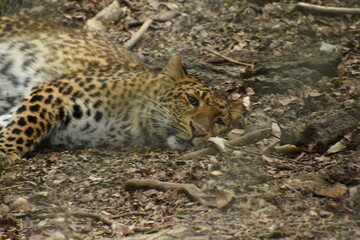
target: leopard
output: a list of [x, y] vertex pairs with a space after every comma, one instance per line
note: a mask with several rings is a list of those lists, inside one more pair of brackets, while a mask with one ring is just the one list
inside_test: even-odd
[[179, 56], [172, 56], [163, 71], [157, 71], [144, 64], [132, 53], [124, 48], [116, 41], [106, 36], [60, 25], [36, 18], [2, 16], [0, 21], [0, 166], [3, 168], [19, 160], [43, 143], [55, 147], [60, 146], [71, 149], [84, 147], [119, 146], [151, 146], [176, 150], [184, 150], [201, 144], [210, 137], [223, 133], [241, 119], [244, 113], [242, 101], [230, 101], [225, 94], [207, 82], [188, 75], [182, 64]]

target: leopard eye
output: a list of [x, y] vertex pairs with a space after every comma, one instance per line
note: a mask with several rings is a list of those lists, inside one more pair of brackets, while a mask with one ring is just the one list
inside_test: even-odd
[[199, 106], [199, 101], [195, 98], [191, 96], [188, 96], [188, 101], [189, 99], [190, 104], [196, 107]]
[[222, 119], [218, 118], [217, 118], [215, 122], [215, 124], [221, 125], [225, 125], [224, 121]]

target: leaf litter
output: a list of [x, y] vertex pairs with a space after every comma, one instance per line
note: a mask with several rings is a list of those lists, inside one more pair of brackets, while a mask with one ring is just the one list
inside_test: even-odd
[[[183, 159], [183, 153], [146, 148], [122, 148], [67, 150], [41, 149], [2, 173], [0, 184], [0, 239], [112, 239], [127, 236], [123, 239], [155, 239], [165, 235], [173, 239], [360, 239], [359, 223], [360, 219], [360, 159], [356, 131], [333, 134], [325, 141], [322, 134], [314, 135], [327, 125], [317, 126], [321, 119], [346, 117], [343, 108], [358, 121], [355, 107], [360, 95], [359, 75], [359, 16], [330, 16], [288, 11], [296, 1], [207, 1], [119, 1], [123, 17], [107, 26], [111, 36], [121, 43], [125, 43], [147, 18], [157, 17], [161, 20], [153, 23], [133, 49], [151, 68], [161, 69], [170, 55], [180, 54], [189, 73], [208, 81], [237, 99], [251, 90], [251, 104], [247, 104], [247, 113], [242, 126], [247, 133], [255, 129], [274, 128], [275, 134], [266, 135], [256, 142], [217, 155]], [[42, 16], [49, 14], [52, 20], [79, 27], [111, 2], [86, 0], [82, 1], [58, 1], [56, 7], [50, 4], [46, 12], [32, 11], [30, 6], [17, 9], [20, 14], [36, 13]], [[205, 206], [191, 200], [184, 194], [174, 190], [125, 189], [123, 183], [130, 179], [149, 179], [174, 183], [193, 184], [217, 204], [217, 208]], [[323, 43], [333, 46], [341, 61], [338, 65], [324, 61], [333, 69], [313, 67], [324, 59], [332, 59], [321, 48]], [[356, 1], [329, 1], [315, 0], [313, 4], [347, 7], [360, 7]], [[204, 46], [240, 62], [255, 64], [255, 69], [237, 65], [206, 51]], [[328, 148], [340, 141], [347, 142], [352, 142], [339, 152], [323, 155]], [[39, 2], [33, 0], [32, 7], [39, 7]], [[308, 56], [316, 56], [317, 61], [312, 61]], [[346, 129], [335, 125], [333, 129]], [[286, 149], [278, 147], [288, 145]]]

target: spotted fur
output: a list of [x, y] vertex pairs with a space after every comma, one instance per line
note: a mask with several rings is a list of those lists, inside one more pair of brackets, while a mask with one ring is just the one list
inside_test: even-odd
[[230, 102], [220, 93], [204, 82], [187, 76], [181, 65], [179, 57], [173, 57], [169, 60], [165, 74], [156, 72], [140, 64], [133, 55], [107, 38], [75, 30], [47, 24], [39, 20], [4, 18], [0, 23], [0, 106], [0, 124], [4, 127], [0, 133], [0, 165], [6, 165], [21, 157], [44, 140], [54, 146], [61, 145], [71, 148], [80, 146], [123, 145], [153, 145], [167, 147], [174, 149], [184, 149], [195, 145], [204, 139], [224, 131], [244, 112], [240, 102]]

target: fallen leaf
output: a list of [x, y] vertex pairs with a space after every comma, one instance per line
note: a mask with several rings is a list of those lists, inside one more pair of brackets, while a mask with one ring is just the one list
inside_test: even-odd
[[223, 172], [216, 170], [214, 171], [212, 171], [211, 174], [215, 176], [218, 176], [223, 175]]
[[246, 110], [250, 110], [251, 103], [250, 98], [251, 97], [247, 96], [243, 98], [243, 106], [244, 106]]
[[326, 152], [326, 154], [331, 154], [343, 151], [347, 148], [346, 143], [345, 145], [344, 140], [341, 140], [339, 141], [330, 147]]
[[305, 150], [304, 148], [301, 148], [291, 144], [285, 144], [287, 145], [277, 146], [273, 148], [275, 149], [277, 153], [287, 154], [291, 154], [301, 152]]
[[25, 229], [29, 229], [33, 228], [34, 225], [33, 222], [30, 218], [26, 217], [22, 220], [22, 228]]
[[278, 124], [276, 123], [272, 123], [271, 125], [272, 133], [275, 137], [280, 138], [281, 138], [281, 130]]
[[43, 240], [47, 239], [47, 237], [43, 235], [39, 234], [33, 234], [27, 239], [32, 240]]
[[32, 205], [24, 198], [20, 197], [16, 199], [10, 206], [11, 209], [19, 211], [20, 210], [22, 210], [26, 212], [30, 211], [32, 209]]
[[295, 97], [280, 97], [278, 101], [282, 106], [286, 106], [291, 103], [299, 99]]
[[235, 193], [233, 191], [224, 189], [225, 190], [223, 190], [217, 194], [216, 199], [216, 205], [218, 208], [222, 208], [226, 206], [232, 201], [235, 196]]
[[225, 152], [229, 149], [226, 146], [227, 139], [226, 141], [224, 138], [216, 137], [210, 137], [208, 140], [212, 142], [213, 142], [220, 152]]
[[101, 181], [102, 179], [103, 178], [93, 176], [89, 176], [88, 179], [92, 181]]
[[310, 191], [317, 195], [327, 197], [339, 199], [347, 193], [348, 189], [346, 185], [336, 182], [335, 183], [331, 183], [327, 181], [319, 176], [308, 174], [303, 174], [295, 177], [286, 181], [286, 184], [292, 188], [305, 191]]
[[340, 199], [339, 198], [346, 194], [348, 189], [346, 185], [339, 183], [332, 183], [324, 182], [321, 186], [321, 184], [316, 185], [314, 188], [313, 192], [318, 195], [328, 197]]
[[114, 223], [111, 227], [118, 237], [122, 237], [127, 235], [132, 234], [134, 233], [132, 229], [129, 226], [117, 223]]

